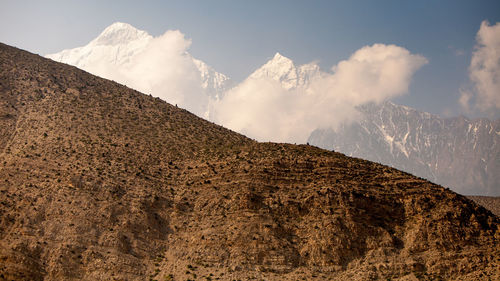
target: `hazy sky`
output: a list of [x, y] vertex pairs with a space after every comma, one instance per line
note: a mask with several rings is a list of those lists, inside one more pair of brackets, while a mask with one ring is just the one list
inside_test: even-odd
[[481, 22], [486, 20], [492, 25], [500, 21], [500, 1], [265, 1], [52, 1], [10, 1], [0, 0], [0, 41], [42, 55], [84, 45], [97, 36], [104, 28], [117, 21], [125, 22], [156, 36], [163, 34], [166, 30], [178, 29], [193, 41], [189, 51], [193, 56], [204, 61], [220, 72], [240, 81], [264, 63], [278, 51], [300, 64], [316, 61], [326, 70], [364, 46], [376, 43], [394, 44], [426, 58], [429, 62], [414, 74], [409, 94], [398, 98], [396, 102], [433, 113], [448, 115], [467, 114], [459, 104], [462, 89], [470, 87], [468, 70]]

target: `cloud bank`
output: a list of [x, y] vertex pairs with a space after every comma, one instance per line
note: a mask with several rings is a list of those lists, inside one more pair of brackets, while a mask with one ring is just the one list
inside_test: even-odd
[[341, 123], [354, 120], [358, 114], [356, 107], [360, 105], [372, 102], [379, 103], [385, 100], [407, 93], [411, 78], [415, 71], [428, 62], [420, 55], [411, 54], [407, 49], [393, 45], [376, 44], [358, 49], [349, 59], [340, 62], [332, 68], [330, 73], [323, 73], [315, 77], [304, 87], [300, 87], [288, 90], [277, 81], [266, 77], [258, 78], [249, 78], [225, 94], [225, 98], [214, 103], [211, 109], [211, 120], [261, 141], [273, 141], [299, 143], [304, 143], [312, 131], [317, 128], [336, 127]]
[[473, 90], [463, 90], [459, 102], [467, 112], [478, 111], [492, 116], [499, 113], [500, 107], [500, 22], [490, 26], [487, 21], [483, 21], [476, 36], [476, 46], [472, 56], [469, 68], [469, 76], [470, 80], [473, 84]]

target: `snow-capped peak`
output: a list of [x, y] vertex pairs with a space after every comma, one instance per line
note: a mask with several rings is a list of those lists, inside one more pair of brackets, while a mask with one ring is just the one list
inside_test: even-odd
[[126, 23], [117, 22], [112, 24], [102, 31], [100, 35], [84, 46], [71, 49], [64, 50], [58, 53], [45, 55], [53, 60], [70, 64], [91, 72], [101, 76], [105, 74], [94, 70], [94, 66], [102, 64], [103, 62], [115, 65], [122, 65], [128, 62], [132, 56], [142, 51], [149, 43], [154, 38], [146, 32], [138, 29]]
[[284, 56], [277, 52], [272, 59], [267, 62], [261, 67], [251, 74], [250, 77], [255, 79], [264, 78], [269, 78], [274, 80], [280, 82], [283, 88], [288, 89], [304, 86], [314, 77], [320, 75], [319, 66], [315, 63], [313, 63], [302, 65], [297, 68], [292, 60]]
[[231, 83], [230, 78], [223, 74], [216, 71], [211, 67], [204, 62], [195, 58], [191, 57], [193, 62], [197, 68], [200, 72], [201, 80], [202, 84], [201, 86], [206, 90], [208, 95], [218, 101], [222, 96], [225, 90], [230, 87]]
[[[115, 79], [123, 83], [128, 81], [121, 81], [115, 77], [109, 75], [116, 73], [108, 70], [114, 69], [118, 72], [130, 66], [132, 59], [149, 48], [151, 42], [155, 39], [145, 31], [136, 28], [129, 24], [120, 22], [115, 22], [106, 28], [94, 39], [85, 46], [64, 50], [58, 53], [45, 55], [47, 57], [59, 62], [67, 63], [78, 67], [100, 76], [111, 79]], [[202, 84], [200, 85], [206, 92], [208, 96], [215, 99], [219, 99], [226, 88], [230, 86], [231, 80], [226, 76], [217, 72], [212, 68], [200, 60], [193, 58], [187, 51], [186, 54], [192, 61], [199, 72]]]
[[274, 64], [283, 64], [292, 65], [294, 64], [292, 60], [289, 58], [284, 56], [278, 52], [276, 52], [276, 53], [272, 59], [268, 62], [272, 62]]
[[270, 78], [277, 81], [281, 83], [284, 88], [289, 89], [293, 88], [297, 86], [297, 71], [295, 66], [292, 60], [288, 58], [283, 56], [279, 53], [276, 53], [274, 57], [250, 75], [250, 78], [256, 79], [263, 78]]
[[131, 25], [126, 23], [116, 22], [107, 27], [98, 37], [91, 42], [92, 45], [116, 45], [129, 43], [129, 42], [141, 39], [149, 39], [151, 36], [147, 32], [137, 29]]

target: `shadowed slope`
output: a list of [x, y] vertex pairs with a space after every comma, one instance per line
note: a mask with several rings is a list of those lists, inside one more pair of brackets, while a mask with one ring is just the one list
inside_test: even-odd
[[419, 277], [432, 279], [437, 277], [466, 279], [498, 276], [498, 218], [466, 198], [421, 179], [385, 166], [308, 146], [255, 142], [159, 100], [69, 66], [57, 63], [5, 45], [0, 45], [0, 200], [0, 279], [65, 280], [127, 280], [162, 279], [170, 274], [179, 279], [205, 276], [213, 279], [262, 278], [267, 279], [314, 278], [353, 279]]

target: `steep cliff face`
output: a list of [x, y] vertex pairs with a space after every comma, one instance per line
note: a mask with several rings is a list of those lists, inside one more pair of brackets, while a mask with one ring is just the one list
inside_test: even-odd
[[314, 131], [309, 138], [309, 142], [320, 147], [341, 152], [347, 155], [366, 159], [398, 168], [450, 188], [462, 194], [480, 194], [494, 196], [500, 195], [500, 120], [492, 121], [485, 119], [470, 120], [463, 117], [444, 119], [434, 115], [391, 103], [387, 102], [380, 105], [369, 105], [359, 108], [362, 115], [358, 121], [342, 126], [336, 131], [330, 129]]
[[255, 142], [160, 100], [69, 66], [0, 44], [0, 280], [92, 280], [197, 279], [314, 279], [353, 280], [410, 278], [470, 280], [499, 277], [499, 218], [462, 196], [427, 181], [389, 167], [310, 146]]

